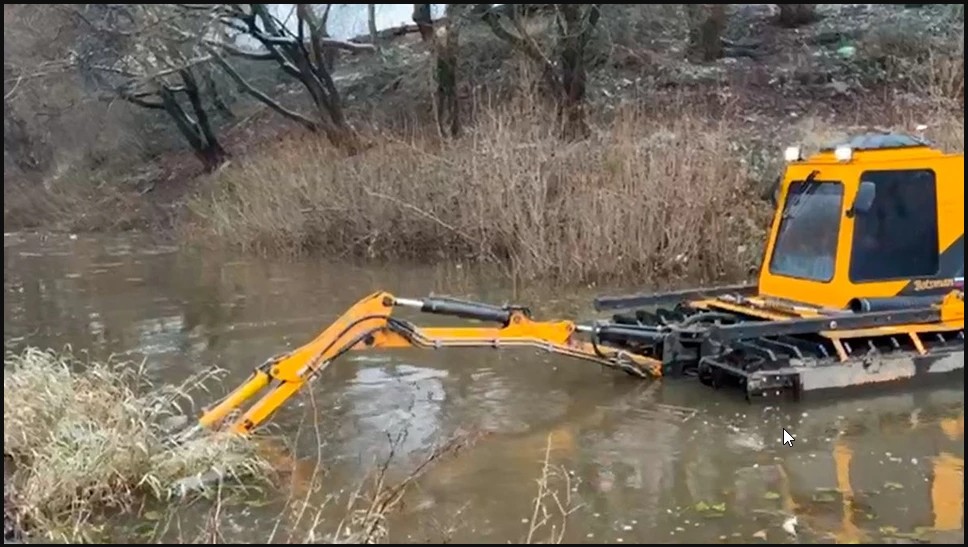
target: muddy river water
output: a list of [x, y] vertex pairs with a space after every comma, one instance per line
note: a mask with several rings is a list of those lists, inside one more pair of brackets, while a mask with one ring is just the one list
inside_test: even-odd
[[[300, 497], [311, 507], [330, 506], [332, 519], [346, 503], [332, 497], [346, 494], [392, 451], [390, 475], [403, 476], [439, 443], [457, 435], [474, 434], [477, 441], [432, 466], [409, 490], [388, 524], [390, 539], [405, 542], [520, 542], [527, 538], [546, 447], [552, 464], [567, 469], [567, 481], [551, 476], [550, 491], [571, 508], [563, 541], [602, 543], [782, 542], [963, 541], [964, 386], [778, 406], [750, 406], [730, 392], [718, 392], [689, 381], [652, 384], [587, 363], [522, 349], [482, 350], [402, 350], [347, 354], [272, 419], [275, 434], [291, 439], [298, 460], [278, 489], [268, 489], [220, 513], [224, 541], [281, 541], [313, 524], [297, 520], [283, 500]], [[556, 293], [547, 287], [518, 287], [453, 266], [356, 266], [319, 259], [284, 262], [165, 246], [135, 237], [5, 235], [4, 326], [5, 346], [71, 347], [146, 362], [158, 380], [176, 382], [213, 363], [231, 372], [224, 384], [214, 386], [213, 400], [239, 383], [262, 359], [311, 338], [357, 299], [378, 289], [413, 298], [435, 292], [501, 303], [511, 299], [531, 305], [537, 316], [590, 319], [593, 289]], [[549, 495], [550, 524], [560, 531], [561, 512]], [[782, 426], [797, 436], [792, 448], [780, 443]], [[307, 487], [318, 461], [326, 472], [313, 488]], [[796, 539], [782, 528], [790, 515], [797, 515]], [[440, 318], [405, 315], [423, 325], [442, 324]], [[533, 541], [547, 540], [550, 525], [534, 533]], [[336, 522], [319, 523], [320, 539]]]

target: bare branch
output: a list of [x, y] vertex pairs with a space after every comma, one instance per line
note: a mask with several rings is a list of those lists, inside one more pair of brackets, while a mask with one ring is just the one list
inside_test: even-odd
[[[309, 4], [296, 4], [297, 27], [295, 33], [272, 15], [267, 4], [247, 4], [245, 9], [235, 4], [225, 6], [218, 12], [218, 22], [259, 41], [265, 52], [248, 51], [220, 40], [208, 39], [202, 43], [211, 53], [216, 47], [223, 52], [245, 58], [261, 60], [272, 59], [289, 75], [298, 80], [309, 94], [316, 110], [316, 116], [310, 117], [285, 108], [267, 94], [254, 89], [223, 58], [215, 59], [219, 66], [248, 93], [285, 117], [294, 121], [313, 131], [323, 131], [334, 145], [354, 153], [361, 149], [359, 136], [345, 120], [340, 95], [330, 72], [332, 63], [324, 51], [332, 53], [339, 49], [354, 52], [376, 49], [372, 44], [364, 44], [330, 38]], [[322, 16], [328, 18], [328, 9]]]
[[192, 68], [198, 65], [206, 63], [212, 60], [211, 55], [206, 55], [187, 60], [165, 69], [150, 73], [143, 74], [122, 68], [100, 65], [92, 65], [91, 68], [105, 72], [109, 72], [128, 77], [148, 81], [153, 80], [177, 73], [185, 69]]
[[10, 90], [4, 96], [4, 101], [6, 101], [14, 95], [20, 84], [23, 80], [23, 76], [19, 76], [16, 80], [14, 84]]
[[[563, 133], [567, 138], [587, 136], [589, 131], [585, 119], [584, 109], [586, 80], [585, 51], [592, 33], [601, 15], [599, 4], [556, 4], [544, 6], [553, 8], [557, 30], [556, 51], [552, 54], [544, 51], [537, 41], [527, 30], [519, 15], [520, 5], [503, 5], [500, 10], [492, 6], [484, 5], [482, 15], [494, 34], [535, 62], [541, 70], [542, 77], [558, 104], [558, 118], [562, 123]], [[502, 23], [502, 19], [510, 19], [510, 28]], [[501, 16], [502, 11], [510, 12], [510, 16]]]
[[[539, 543], [559, 544], [563, 542], [568, 519], [570, 515], [581, 507], [572, 505], [571, 495], [572, 485], [568, 471], [561, 466], [551, 466], [551, 437], [549, 436], [546, 443], [541, 475], [536, 481], [538, 488], [532, 503], [532, 514], [529, 520], [529, 529], [523, 544], [531, 544], [535, 543], [537, 531], [550, 524], [550, 529], [547, 540]], [[558, 489], [554, 488], [551, 480], [558, 478], [563, 484], [559, 487], [563, 494], [563, 499]], [[548, 503], [549, 497], [553, 504]], [[558, 521], [557, 526], [553, 521]]]
[[524, 26], [518, 17], [514, 17], [511, 21], [515, 28], [526, 53], [543, 65], [546, 69], [553, 70], [554, 64], [549, 57], [544, 54], [537, 42]]
[[310, 119], [296, 112], [286, 108], [263, 92], [256, 88], [243, 77], [224, 58], [213, 51], [213, 58], [218, 65], [241, 87], [252, 96], [285, 117], [303, 125], [309, 130], [314, 132], [318, 130], [317, 124]]
[[373, 51], [377, 48], [372, 44], [354, 42], [330, 38], [323, 38], [319, 40], [319, 45], [324, 48], [332, 48], [345, 50], [353, 52], [366, 51]]
[[162, 102], [148, 101], [141, 98], [136, 95], [123, 95], [122, 97], [127, 101], [144, 108], [164, 110], [166, 108]]
[[216, 21], [223, 8], [165, 4], [149, 5], [86, 4], [73, 6], [71, 13], [89, 29], [88, 38], [78, 45], [78, 65], [84, 74], [129, 103], [153, 110], [164, 110], [208, 171], [223, 164], [228, 155], [219, 142], [202, 96], [213, 89], [199, 87], [195, 70], [212, 61], [212, 55], [204, 51], [202, 44], [203, 37]]
[[265, 52], [255, 52], [244, 50], [235, 46], [219, 40], [205, 40], [204, 45], [214, 46], [220, 48], [231, 55], [251, 60], [275, 60], [273, 54], [267, 51]]

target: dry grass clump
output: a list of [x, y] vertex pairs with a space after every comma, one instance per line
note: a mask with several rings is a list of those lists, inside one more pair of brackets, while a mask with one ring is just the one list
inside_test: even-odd
[[325, 143], [289, 140], [238, 163], [217, 174], [209, 190], [192, 203], [204, 236], [265, 253], [321, 251], [336, 259], [347, 254], [378, 258], [470, 260], [500, 264], [519, 277], [553, 276], [576, 282], [611, 278], [716, 280], [742, 278], [758, 257], [754, 247], [767, 223], [759, 203], [750, 196], [746, 170], [726, 121], [712, 121], [680, 112], [659, 118], [632, 111], [584, 143], [564, 144], [557, 138], [547, 112], [529, 105], [484, 113], [465, 137], [452, 142], [416, 139], [403, 141], [382, 135], [372, 149], [352, 159], [338, 158]]
[[102, 231], [125, 230], [147, 225], [151, 222], [151, 207], [144, 197], [134, 192], [134, 188], [119, 180], [121, 175], [112, 176], [91, 171], [86, 173], [74, 172], [70, 176], [46, 181], [12, 180], [4, 181], [4, 227], [16, 230], [40, 228], [69, 231]]
[[30, 348], [19, 354], [6, 355], [4, 369], [4, 455], [12, 460], [15, 468], [11, 478], [13, 511], [19, 528], [41, 539], [72, 542], [90, 540], [96, 515], [106, 508], [123, 508], [145, 494], [164, 499], [181, 479], [213, 472], [236, 475], [266, 472], [267, 464], [254, 453], [253, 444], [233, 436], [199, 436], [176, 445], [171, 440], [170, 424], [183, 417], [178, 404], [192, 387], [205, 378], [195, 378], [183, 387], [153, 387], [146, 379], [142, 368], [132, 363], [81, 361], [71, 354]]

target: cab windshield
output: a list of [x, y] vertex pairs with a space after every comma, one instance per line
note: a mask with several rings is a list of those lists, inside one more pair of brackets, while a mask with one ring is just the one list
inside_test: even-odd
[[775, 275], [825, 282], [833, 280], [843, 195], [843, 185], [836, 181], [809, 181], [795, 181], [790, 185], [784, 206], [769, 268], [771, 273]]

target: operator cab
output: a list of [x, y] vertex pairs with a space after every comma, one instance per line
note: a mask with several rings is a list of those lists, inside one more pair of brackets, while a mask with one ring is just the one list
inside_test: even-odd
[[759, 278], [760, 294], [827, 308], [845, 309], [853, 299], [943, 294], [963, 284], [964, 254], [964, 154], [947, 154], [916, 138], [898, 134], [868, 134], [855, 137], [803, 160], [799, 147], [788, 148], [785, 155], [788, 165], [780, 186], [780, 196]]

